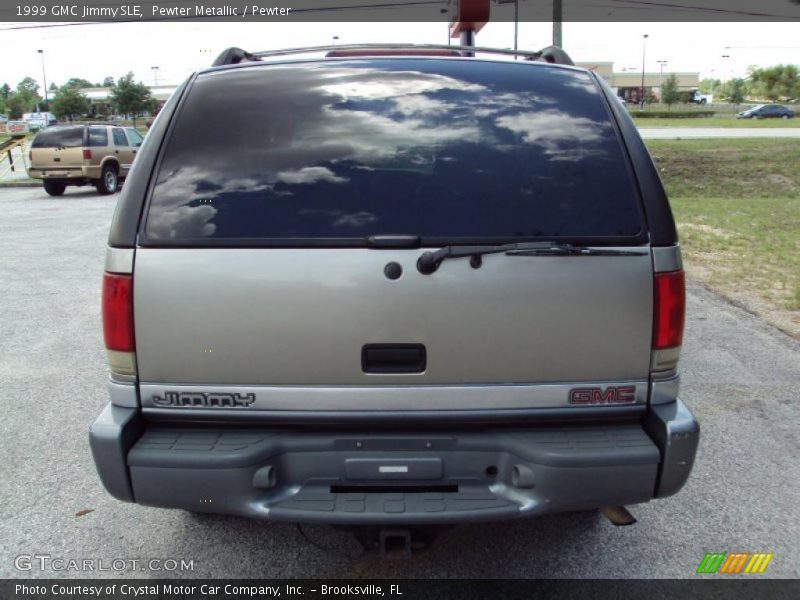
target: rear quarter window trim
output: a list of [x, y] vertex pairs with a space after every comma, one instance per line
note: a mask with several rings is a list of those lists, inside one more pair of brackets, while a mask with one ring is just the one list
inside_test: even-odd
[[119, 127], [115, 127], [111, 129], [112, 135], [113, 145], [116, 147], [129, 147], [130, 145], [126, 134], [123, 128]]
[[[148, 236], [146, 226], [153, 199], [157, 176], [161, 169], [169, 141], [199, 75], [223, 73], [230, 70], [265, 68], [276, 66], [335, 61], [340, 62], [353, 61], [353, 56], [328, 59], [311, 58], [265, 63], [243, 63], [198, 71], [187, 81], [175, 106], [159, 146], [158, 153], [150, 173], [147, 192], [143, 205], [136, 238], [136, 246], [151, 248], [373, 248], [365, 237], [319, 238], [184, 238], [178, 240], [158, 239]], [[635, 168], [621, 126], [596, 73], [587, 71], [590, 80], [602, 98], [602, 103], [625, 161], [625, 168], [631, 180], [635, 207], [642, 227], [636, 234], [580, 237], [570, 236], [508, 237], [421, 237], [419, 247], [440, 247], [446, 245], [487, 245], [545, 240], [589, 246], [637, 246], [651, 242], [647, 213]], [[546, 64], [536, 64], [529, 67], [577, 70], [583, 73], [583, 69]], [[392, 57], [399, 60], [444, 60], [440, 57]], [[506, 61], [481, 61], [503, 63]], [[360, 57], [359, 61], [369, 59]]]
[[[178, 87], [159, 112], [141, 146], [137, 148], [137, 157], [128, 176], [112, 220], [108, 241], [109, 246], [119, 248], [136, 248], [139, 229], [143, 225], [151, 191], [151, 183], [158, 166], [164, 143], [168, 136], [176, 112], [182, 103], [186, 91], [194, 80], [198, 73], [194, 73]], [[144, 184], [137, 183], [146, 178]], [[144, 175], [137, 174], [144, 171]]]
[[[86, 135], [87, 137], [87, 147], [99, 147], [104, 148], [110, 146], [109, 135], [109, 128], [104, 126], [88, 126]], [[98, 136], [98, 140], [93, 140], [92, 135]], [[98, 143], [96, 142], [103, 141], [103, 143]]]
[[639, 197], [651, 245], [656, 246], [675, 246], [678, 242], [677, 231], [668, 198], [656, 166], [643, 140], [625, 107], [616, 101], [614, 91], [594, 72], [594, 77], [604, 96], [622, 143], [624, 153], [628, 160]]

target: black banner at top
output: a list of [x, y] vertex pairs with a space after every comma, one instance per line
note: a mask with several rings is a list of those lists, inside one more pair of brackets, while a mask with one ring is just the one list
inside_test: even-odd
[[559, 11], [563, 22], [635, 22], [800, 21], [800, 0], [147, 0], [143, 1], [83, 0], [3, 0], [0, 10], [0, 20], [22, 22], [141, 22], [145, 21], [172, 22], [224, 21], [231, 22], [323, 22], [328, 21], [373, 22], [451, 22], [470, 14], [488, 14], [491, 21], [550, 22]]

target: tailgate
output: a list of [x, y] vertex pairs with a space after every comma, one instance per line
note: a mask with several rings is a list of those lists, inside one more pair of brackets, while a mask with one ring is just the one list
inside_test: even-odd
[[83, 126], [63, 126], [43, 129], [36, 135], [31, 145], [30, 168], [48, 171], [65, 171], [80, 168], [83, 163], [83, 147], [86, 143]]
[[[414, 265], [422, 250], [322, 249], [139, 249], [136, 255], [134, 304], [139, 375], [143, 382], [286, 385], [511, 383], [647, 379], [649, 369], [652, 314], [652, 265], [647, 248], [638, 256], [561, 257], [486, 255], [481, 269], [471, 269], [468, 259], [446, 261], [432, 277], [418, 273]], [[423, 344], [428, 360], [423, 372], [394, 374], [364, 372], [361, 349], [368, 344]], [[383, 274], [387, 262], [399, 262], [405, 273], [394, 282]]]
[[80, 169], [83, 163], [82, 148], [34, 148], [31, 149], [31, 168], [47, 171], [64, 171]]

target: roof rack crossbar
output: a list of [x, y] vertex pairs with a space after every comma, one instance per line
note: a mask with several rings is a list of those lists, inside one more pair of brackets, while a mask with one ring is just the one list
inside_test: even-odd
[[329, 51], [383, 49], [402, 49], [445, 50], [458, 51], [468, 55], [475, 52], [513, 56], [518, 56], [528, 60], [540, 60], [551, 63], [573, 65], [573, 61], [564, 50], [556, 46], [550, 46], [538, 51], [504, 49], [475, 46], [383, 43], [385, 44], [365, 44], [329, 45], [262, 51], [249, 53], [237, 48], [229, 48], [221, 53], [212, 66], [235, 64], [245, 61], [257, 61], [264, 58]]

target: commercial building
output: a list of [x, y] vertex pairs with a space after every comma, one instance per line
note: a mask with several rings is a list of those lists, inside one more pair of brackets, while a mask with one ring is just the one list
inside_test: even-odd
[[[639, 103], [642, 86], [642, 70], [628, 69], [614, 71], [614, 62], [578, 62], [577, 65], [596, 72], [607, 81], [619, 96], [632, 103]], [[660, 97], [660, 89], [664, 81], [671, 75], [676, 76], [679, 91], [690, 92], [698, 88], [700, 79], [700, 72], [660, 72], [645, 72], [644, 87], [645, 97], [650, 101], [658, 101]]]
[[[92, 108], [90, 113], [92, 116], [113, 114], [114, 110], [111, 105], [110, 99], [112, 87], [94, 87], [90, 88], [83, 88], [79, 91], [89, 99]], [[162, 105], [170, 96], [177, 86], [173, 85], [159, 85], [157, 86], [148, 86], [152, 96]]]

